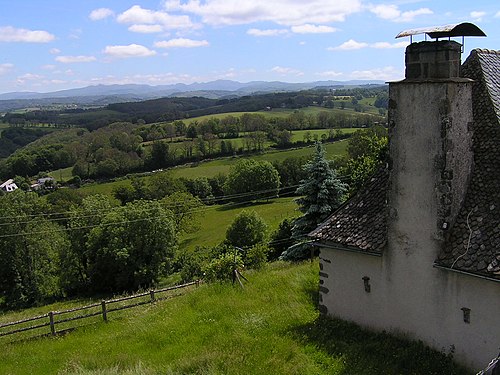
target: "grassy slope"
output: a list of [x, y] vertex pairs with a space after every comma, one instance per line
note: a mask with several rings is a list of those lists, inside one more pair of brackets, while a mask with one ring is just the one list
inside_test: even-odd
[[[195, 167], [181, 167], [172, 169], [172, 173], [176, 177], [194, 178], [203, 176], [208, 177], [212, 177], [220, 173], [228, 173], [231, 166], [235, 164], [238, 160], [238, 158], [225, 158], [212, 161], [203, 162]], [[296, 149], [280, 151], [273, 151], [258, 155], [253, 156], [250, 158], [257, 160], [266, 160], [271, 162], [276, 161], [282, 161], [287, 158], [294, 157], [311, 156], [313, 153], [313, 146]], [[347, 141], [343, 141], [324, 144], [327, 154], [327, 158], [332, 158], [338, 155], [343, 155], [346, 153]]]
[[[228, 173], [231, 166], [237, 162], [238, 158], [222, 158], [216, 160], [203, 162], [193, 167], [183, 167], [173, 168], [171, 171], [174, 177], [196, 178], [197, 177], [212, 177], [220, 173]], [[281, 161], [289, 157], [311, 156], [313, 152], [313, 146], [306, 147], [292, 150], [276, 151], [269, 152], [259, 155], [251, 156], [251, 158], [258, 160], [266, 160], [271, 162], [276, 160]], [[129, 186], [131, 181], [127, 179], [117, 181], [84, 186], [79, 190], [83, 193], [90, 194], [103, 194], [112, 195], [112, 191], [115, 187], [122, 186]], [[347, 141], [343, 141], [330, 143], [324, 145], [327, 153], [327, 158], [332, 158], [338, 155], [344, 155], [346, 151]], [[59, 171], [55, 171], [51, 173], [57, 178]]]
[[451, 364], [449, 359], [418, 344], [364, 331], [351, 324], [321, 317], [316, 308], [318, 269], [316, 262], [297, 265], [276, 263], [259, 272], [245, 272], [249, 280], [244, 290], [230, 284], [203, 285], [185, 296], [148, 306], [109, 314], [109, 323], [97, 322], [61, 337], [41, 339], [2, 345], [0, 356], [0, 373], [5, 374], [193, 374], [432, 374], [464, 374], [465, 372]]
[[225, 232], [234, 219], [243, 209], [250, 210], [254, 210], [268, 223], [269, 232], [276, 230], [280, 222], [287, 217], [294, 217], [298, 215], [297, 206], [293, 198], [281, 198], [272, 200], [268, 203], [264, 202], [247, 206], [238, 205], [232, 206], [211, 206], [200, 215], [200, 230], [194, 233], [185, 235], [180, 244], [180, 249], [193, 249], [197, 246], [211, 246], [220, 243], [225, 237]]

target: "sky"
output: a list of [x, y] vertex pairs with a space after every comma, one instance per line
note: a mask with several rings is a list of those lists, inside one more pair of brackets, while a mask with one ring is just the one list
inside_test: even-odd
[[[409, 42], [408, 38], [394, 39], [400, 30], [473, 21], [487, 34], [486, 38], [470, 37], [465, 40], [464, 59], [475, 48], [500, 49], [500, 2], [493, 0], [420, 1], [416, 0], [383, 1], [347, 0], [161, 0], [0, 0], [0, 93], [19, 91], [47, 92], [101, 84], [142, 84], [157, 85], [200, 82], [227, 79], [242, 82], [259, 81], [307, 82], [325, 80], [342, 81], [360, 79], [392, 81], [404, 78], [404, 49]], [[414, 41], [423, 40], [423, 36], [417, 36]]]

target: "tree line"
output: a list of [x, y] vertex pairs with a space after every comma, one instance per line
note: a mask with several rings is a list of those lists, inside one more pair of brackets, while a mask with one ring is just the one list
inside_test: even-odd
[[[338, 129], [349, 127], [369, 127], [384, 119], [376, 116], [364, 114], [335, 114], [327, 112], [320, 112], [316, 115], [307, 115], [300, 111], [296, 111], [285, 117], [270, 117], [259, 114], [246, 113], [240, 116], [227, 115], [221, 118], [209, 118], [187, 124], [182, 120], [145, 126], [122, 122], [113, 124], [91, 132], [84, 129], [70, 129], [54, 132], [19, 150], [5, 159], [0, 159], [0, 178], [6, 179], [15, 176], [34, 176], [40, 173], [73, 166], [73, 175], [83, 179], [108, 178], [124, 175], [130, 173], [169, 167], [180, 164], [220, 156], [230, 156], [263, 151], [270, 146], [282, 149], [310, 144], [316, 140], [329, 141], [338, 140], [347, 136]], [[293, 130], [316, 129], [325, 129], [325, 133], [320, 137], [306, 132], [303, 139], [292, 141]], [[149, 146], [143, 142], [150, 142]]]
[[[201, 97], [181, 98], [165, 98], [155, 99], [138, 102], [114, 103], [98, 109], [85, 109], [81, 108], [57, 110], [37, 110], [24, 113], [13, 112], [5, 114], [3, 121], [15, 125], [21, 125], [41, 123], [50, 124], [55, 127], [82, 127], [92, 131], [115, 122], [149, 123], [162, 122], [167, 122], [194, 117], [232, 112], [251, 112], [264, 110], [268, 108], [275, 108], [298, 109], [314, 105], [315, 106], [332, 108], [333, 98], [339, 91], [342, 95], [351, 96], [357, 100], [374, 97], [378, 94], [387, 90], [386, 86], [364, 87], [366, 88], [344, 89], [336, 89], [320, 88], [295, 92], [271, 93], [245, 96], [236, 98], [210, 99]], [[353, 108], [362, 113], [364, 106], [345, 103], [339, 103], [339, 108]]]

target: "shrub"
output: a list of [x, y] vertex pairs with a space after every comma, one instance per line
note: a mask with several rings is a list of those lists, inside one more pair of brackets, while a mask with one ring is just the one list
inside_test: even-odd
[[232, 278], [233, 270], [236, 268], [243, 268], [243, 263], [242, 259], [239, 255], [235, 255], [230, 253], [225, 253], [214, 259], [204, 268], [205, 280], [209, 282], [229, 280], [233, 279]]
[[246, 267], [253, 269], [261, 269], [266, 264], [267, 260], [267, 256], [269, 249], [267, 245], [263, 244], [256, 244], [250, 248], [245, 252], [243, 260]]

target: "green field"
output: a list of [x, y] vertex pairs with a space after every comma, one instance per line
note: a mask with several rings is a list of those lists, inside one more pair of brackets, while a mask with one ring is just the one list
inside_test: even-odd
[[197, 246], [211, 246], [216, 245], [224, 239], [227, 228], [238, 214], [243, 210], [254, 210], [265, 220], [268, 225], [269, 234], [276, 230], [280, 222], [287, 217], [297, 217], [300, 213], [297, 209], [297, 205], [292, 197], [280, 198], [272, 200], [268, 203], [264, 202], [250, 205], [237, 205], [231, 204], [223, 206], [209, 206], [200, 213], [200, 230], [194, 233], [186, 235], [182, 238], [180, 245], [180, 249], [193, 249]]
[[[365, 98], [360, 102], [365, 110], [363, 113], [355, 112], [353, 108], [346, 107], [344, 110], [340, 109], [341, 100], [335, 101], [336, 108], [328, 108], [317, 106], [312, 106], [301, 108], [299, 111], [307, 115], [317, 115], [321, 112], [326, 112], [334, 114], [344, 114], [350, 116], [356, 116], [364, 113], [369, 114], [378, 115], [378, 108], [374, 107], [373, 104], [375, 98]], [[200, 122], [214, 118], [221, 119], [229, 116], [240, 117], [244, 114], [259, 114], [264, 116], [269, 119], [269, 118], [278, 117], [283, 118], [287, 117], [296, 111], [296, 109], [288, 109], [274, 108], [269, 111], [245, 112], [229, 112], [218, 114], [205, 115], [201, 116], [183, 119], [182, 120], [187, 126], [195, 121]], [[162, 124], [166, 124], [167, 122], [150, 123], [147, 125]]]
[[[196, 165], [171, 168], [169, 171], [175, 177], [193, 178], [202, 177], [213, 177], [220, 173], [228, 173], [231, 166], [235, 164], [239, 159], [238, 157], [235, 158], [222, 158], [215, 160], [202, 162]], [[257, 160], [266, 160], [271, 162], [276, 161], [282, 161], [287, 158], [294, 157], [311, 156], [313, 153], [313, 146], [289, 150], [267, 152], [263, 154], [250, 156], [250, 158]], [[98, 183], [86, 185], [78, 190], [85, 194], [102, 194], [111, 195], [114, 188], [121, 186], [130, 186], [130, 179], [123, 179], [118, 181], [103, 183]], [[338, 155], [346, 155], [347, 140], [337, 142], [331, 143], [325, 143], [324, 147], [327, 153], [327, 158], [332, 158]], [[57, 178], [59, 172], [55, 170], [55, 176]], [[142, 178], [148, 178], [147, 176]]]
[[[171, 170], [173, 175], [176, 177], [192, 178], [201, 177], [213, 177], [220, 173], [228, 173], [231, 166], [235, 164], [240, 158], [224, 158], [222, 159], [202, 162], [194, 167], [178, 167]], [[294, 157], [303, 157], [312, 156], [314, 150], [312, 146], [295, 149], [280, 151], [272, 151], [262, 154], [249, 157], [256, 160], [266, 160], [270, 162], [277, 161], [282, 161], [287, 158]], [[323, 144], [327, 154], [326, 156], [331, 159], [338, 155], [345, 155], [347, 145], [347, 141], [343, 140], [338, 142]]]
[[[244, 272], [248, 280], [244, 289], [229, 283], [204, 285], [180, 297], [123, 311], [108, 313], [108, 324], [97, 317], [88, 320], [89, 324], [63, 336], [8, 343], [9, 337], [1, 337], [0, 374], [76, 374], [85, 375], [138, 374], [142, 375], [163, 374], [255, 374], [272, 375], [421, 374], [458, 375], [468, 373], [452, 363], [449, 357], [431, 350], [418, 343], [395, 338], [383, 333], [373, 333], [363, 330], [352, 324], [321, 316], [317, 310], [318, 282], [318, 265], [316, 261], [296, 265], [277, 262], [258, 272]], [[9, 321], [50, 311], [74, 306], [74, 303], [58, 304], [3, 316], [1, 321]]]
[[0, 122], [0, 136], [4, 128], [5, 129], [9, 127], [9, 124], [4, 123]]
[[49, 175], [55, 179], [59, 182], [62, 181], [66, 181], [70, 180], [73, 176], [72, 175], [72, 171], [73, 167], [67, 167], [50, 172]]

